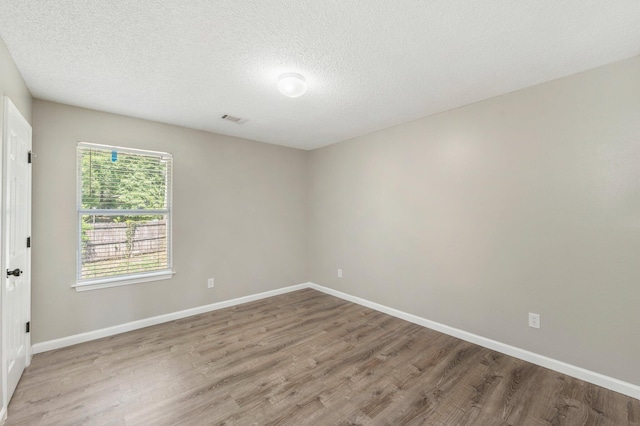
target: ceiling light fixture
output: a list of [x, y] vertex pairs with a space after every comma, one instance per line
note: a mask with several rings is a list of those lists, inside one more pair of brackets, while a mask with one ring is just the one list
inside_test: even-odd
[[298, 97], [302, 95], [306, 92], [307, 88], [304, 76], [300, 74], [296, 73], [287, 73], [280, 75], [279, 80], [277, 84], [278, 90], [284, 95], [288, 97], [294, 98]]

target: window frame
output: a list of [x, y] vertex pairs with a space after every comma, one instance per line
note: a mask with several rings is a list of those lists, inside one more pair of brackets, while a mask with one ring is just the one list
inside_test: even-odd
[[[71, 286], [77, 291], [83, 291], [129, 285], [133, 284], [171, 279], [175, 273], [173, 269], [172, 226], [173, 218], [173, 157], [171, 153], [92, 143], [84, 142], [78, 142], [76, 146], [76, 227], [77, 236], [76, 241], [76, 272], [75, 283]], [[166, 215], [167, 255], [167, 268], [148, 272], [123, 274], [97, 278], [81, 279], [82, 261], [82, 216], [95, 214], [112, 215], [147, 215], [151, 214]], [[83, 188], [82, 175], [81, 149], [93, 149], [163, 158], [167, 158], [171, 161], [168, 170], [165, 209], [82, 209]]]

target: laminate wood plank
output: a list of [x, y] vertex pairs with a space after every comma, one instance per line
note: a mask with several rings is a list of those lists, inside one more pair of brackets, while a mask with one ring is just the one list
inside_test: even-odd
[[316, 291], [307, 289], [36, 355], [21, 380], [9, 406], [7, 425], [408, 425], [640, 425], [640, 401]]

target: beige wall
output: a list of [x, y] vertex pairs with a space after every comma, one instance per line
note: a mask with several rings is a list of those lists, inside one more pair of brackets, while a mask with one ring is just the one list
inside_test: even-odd
[[[32, 111], [32, 96], [8, 51], [2, 39], [0, 39], [0, 93], [9, 97], [29, 123], [31, 123]], [[4, 100], [3, 98], [0, 107], [0, 129], [2, 129], [2, 123], [4, 116]]]
[[[34, 104], [34, 151], [36, 155], [33, 173], [33, 343], [40, 342], [274, 289], [307, 281], [307, 230], [306, 201], [307, 152], [53, 103], [37, 100]], [[169, 152], [174, 155], [174, 185], [173, 248], [175, 276], [170, 280], [83, 292], [72, 290], [76, 272], [76, 145], [78, 141], [106, 144]], [[215, 277], [215, 289], [206, 289], [207, 277]]]
[[[640, 57], [631, 59], [381, 131], [310, 152], [309, 162], [310, 281], [341, 291], [636, 384], [640, 384], [640, 371], [638, 367], [640, 314]], [[528, 311], [541, 314], [541, 331], [527, 327]], [[336, 268], [343, 268], [344, 278], [336, 278]]]

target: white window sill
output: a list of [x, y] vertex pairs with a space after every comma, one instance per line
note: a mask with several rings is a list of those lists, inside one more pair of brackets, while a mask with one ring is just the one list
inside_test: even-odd
[[147, 274], [130, 275], [114, 278], [106, 278], [84, 281], [77, 283], [71, 286], [77, 291], [86, 291], [121, 286], [161, 280], [171, 279], [175, 273], [174, 271], [163, 271]]

